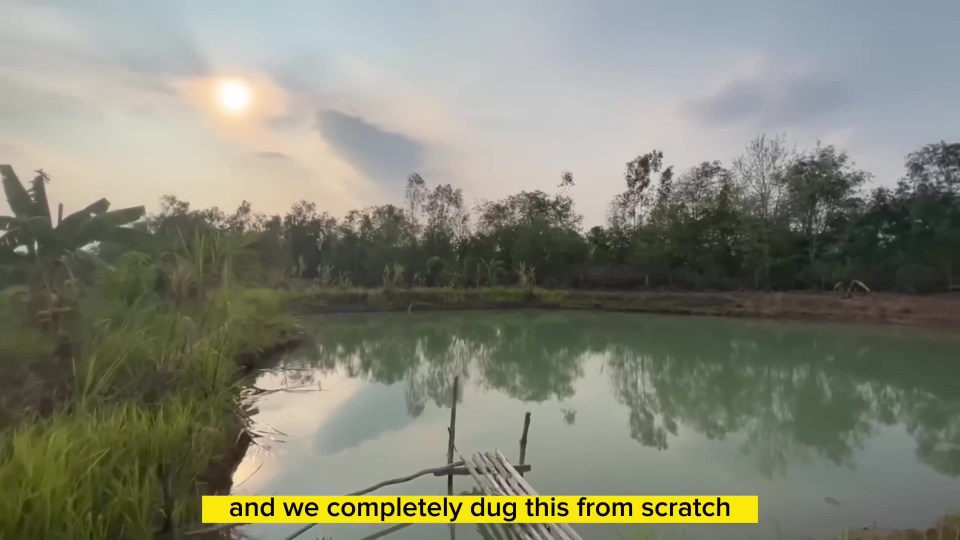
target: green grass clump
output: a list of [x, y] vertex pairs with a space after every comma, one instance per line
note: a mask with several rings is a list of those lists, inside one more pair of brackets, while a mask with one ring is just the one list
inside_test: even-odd
[[68, 412], [17, 428], [5, 440], [0, 452], [0, 485], [4, 485], [4, 497], [0, 498], [0, 538], [149, 538], [167, 523], [180, 524], [198, 520], [199, 502], [197, 480], [224, 449], [229, 412], [221, 399], [191, 400], [171, 398], [152, 406], [129, 403], [113, 407]]

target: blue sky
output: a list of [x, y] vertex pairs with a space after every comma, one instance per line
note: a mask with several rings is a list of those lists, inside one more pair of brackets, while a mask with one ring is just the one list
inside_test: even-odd
[[[572, 193], [589, 223], [601, 222], [608, 200], [621, 189], [624, 163], [653, 148], [664, 150], [666, 161], [683, 169], [704, 160], [731, 160], [759, 132], [784, 133], [801, 148], [820, 140], [841, 146], [881, 184], [892, 184], [902, 173], [903, 155], [925, 143], [960, 139], [959, 1], [953, 0], [740, 1], [494, 0], [482, 3], [427, 1], [206, 0], [198, 1], [0, 0], [0, 162], [9, 162], [24, 175], [41, 166], [53, 176], [52, 192], [69, 210], [105, 194], [115, 205], [144, 204], [155, 210], [160, 195], [171, 192], [197, 205], [231, 209], [247, 198], [258, 211], [281, 212], [303, 197], [338, 216], [353, 207], [399, 201], [406, 176], [416, 170], [431, 184], [450, 182], [462, 187], [469, 200], [498, 197], [523, 189], [554, 189], [562, 170], [572, 171], [578, 184]], [[213, 84], [225, 78], [240, 78], [252, 87], [253, 107], [242, 117], [224, 116], [209, 96]]]

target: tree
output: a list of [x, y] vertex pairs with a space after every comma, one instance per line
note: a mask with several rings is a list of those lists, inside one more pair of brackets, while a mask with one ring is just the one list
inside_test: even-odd
[[419, 221], [422, 215], [427, 198], [428, 192], [425, 182], [421, 176], [417, 173], [413, 173], [408, 178], [405, 193], [405, 197], [407, 206], [406, 210], [410, 219], [414, 224], [419, 225]]
[[945, 191], [960, 192], [960, 143], [948, 144], [942, 141], [939, 143], [926, 145], [907, 156], [906, 165], [909, 180], [916, 186], [924, 185]]
[[628, 163], [624, 177], [626, 184], [626, 190], [615, 198], [611, 208], [611, 224], [635, 229], [641, 226], [646, 218], [646, 210], [653, 202], [650, 194], [654, 173], [660, 173], [659, 181], [660, 193], [669, 192], [669, 185], [673, 175], [673, 166], [662, 169], [663, 153], [657, 149], [636, 158]]
[[798, 158], [787, 169], [784, 180], [786, 185], [792, 225], [799, 233], [807, 251], [809, 279], [820, 278], [822, 285], [826, 272], [816, 267], [826, 248], [836, 248], [860, 208], [859, 188], [866, 182], [870, 175], [864, 171], [854, 169], [846, 152], [839, 151], [831, 145], [824, 147], [818, 144], [816, 148]]
[[926, 145], [906, 157], [907, 174], [894, 192], [884, 191], [872, 209], [871, 222], [862, 224], [864, 228], [872, 226], [881, 237], [881, 244], [888, 247], [884, 253], [873, 255], [887, 261], [896, 260], [896, 284], [912, 292], [926, 292], [953, 288], [955, 270], [960, 263], [960, 144], [939, 143]]
[[758, 288], [769, 279], [774, 248], [774, 232], [778, 227], [785, 213], [785, 179], [786, 169], [795, 156], [795, 152], [787, 148], [784, 135], [770, 137], [762, 133], [749, 143], [744, 154], [734, 159], [732, 172], [739, 191], [743, 194], [749, 213], [750, 220], [743, 223], [747, 228], [750, 249], [749, 262], [753, 270], [754, 287]]

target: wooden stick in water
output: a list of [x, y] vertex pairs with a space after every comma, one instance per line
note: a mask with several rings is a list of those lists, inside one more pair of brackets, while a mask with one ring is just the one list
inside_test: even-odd
[[527, 441], [527, 437], [531, 418], [531, 414], [528, 410], [525, 414], [523, 427], [522, 436], [520, 440], [520, 444], [519, 465], [525, 465], [525, 460]]
[[[451, 408], [450, 425], [448, 429], [448, 443], [447, 464], [453, 464], [455, 444], [455, 434], [456, 414], [459, 385], [459, 376], [455, 376], [453, 381], [452, 400]], [[449, 474], [447, 484], [449, 497], [453, 494], [453, 474]]]
[[[459, 465], [452, 464], [435, 468], [425, 469], [404, 477], [397, 478], [384, 481], [364, 489], [347, 494], [347, 496], [353, 496], [362, 495], [390, 485], [404, 483], [428, 474], [441, 475], [449, 474], [449, 472]], [[317, 524], [311, 523], [304, 526], [285, 538], [285, 540], [291, 540], [301, 535]], [[186, 535], [191, 535], [207, 533], [217, 529], [204, 529], [200, 530], [187, 532]], [[235, 527], [242, 524], [229, 524], [230, 527]], [[216, 528], [225, 528], [221, 524]]]

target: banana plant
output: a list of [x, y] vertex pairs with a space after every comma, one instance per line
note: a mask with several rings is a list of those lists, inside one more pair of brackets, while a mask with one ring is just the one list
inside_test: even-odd
[[[82, 249], [96, 242], [109, 241], [142, 246], [147, 238], [145, 232], [124, 226], [139, 220], [145, 213], [144, 206], [132, 207], [109, 211], [110, 202], [103, 198], [64, 218], [62, 203], [58, 209], [55, 223], [51, 213], [46, 192], [46, 185], [51, 179], [43, 170], [39, 170], [27, 190], [10, 165], [0, 163], [0, 174], [5, 195], [13, 216], [0, 216], [0, 259], [9, 264], [29, 264], [29, 282], [28, 311], [42, 323], [41, 315], [54, 309], [60, 313], [70, 308], [63, 305], [65, 285], [74, 281], [67, 262], [68, 257], [84, 257], [102, 264], [91, 252]], [[57, 278], [65, 269], [67, 275], [62, 279]]]
[[27, 255], [34, 261], [53, 260], [75, 252], [93, 243], [103, 241], [114, 241], [123, 243], [143, 241], [145, 232], [123, 226], [139, 220], [145, 215], [145, 207], [139, 206], [109, 211], [109, 200], [102, 198], [82, 209], [65, 217], [61, 204], [55, 223], [51, 214], [46, 192], [46, 185], [51, 179], [42, 169], [38, 170], [29, 190], [22, 184], [11, 165], [0, 165], [3, 188], [13, 216], [0, 216], [0, 231], [6, 232], [0, 239], [0, 249], [13, 250], [25, 248]]
[[484, 259], [480, 258], [480, 263], [484, 268], [487, 280], [487, 284], [489, 287], [493, 287], [497, 285], [498, 278], [500, 274], [504, 273], [503, 262], [497, 259]]

